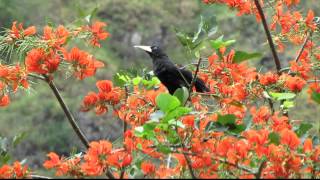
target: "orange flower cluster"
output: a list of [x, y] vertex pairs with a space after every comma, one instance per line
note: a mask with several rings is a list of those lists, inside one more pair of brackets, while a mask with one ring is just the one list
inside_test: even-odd
[[26, 67], [28, 71], [29, 72], [41, 74], [46, 74], [55, 72], [57, 70], [60, 63], [60, 59], [58, 55], [52, 51], [51, 51], [47, 53], [44, 49], [39, 48], [37, 49], [33, 49], [30, 51], [28, 53], [25, 60]]
[[[22, 49], [27, 50], [24, 62], [25, 67], [21, 67], [18, 63], [16, 66], [9, 66], [0, 64], [0, 107], [7, 106], [10, 102], [8, 86], [15, 92], [19, 86], [26, 88], [28, 88], [27, 74], [34, 73], [42, 75], [51, 75], [59, 70], [59, 66], [63, 60], [72, 67], [73, 75], [80, 80], [95, 75], [98, 68], [101, 68], [105, 65], [100, 61], [96, 60], [92, 55], [75, 47], [69, 52], [63, 47], [67, 45], [68, 40], [72, 38], [76, 38], [79, 33], [79, 29], [86, 34], [90, 34], [87, 38], [92, 39], [91, 45], [100, 46], [99, 41], [106, 39], [110, 34], [103, 29], [107, 24], [98, 21], [93, 24], [92, 27], [86, 26], [74, 29], [65, 27], [60, 25], [56, 28], [45, 26], [43, 30], [43, 35], [40, 37], [36, 35], [36, 29], [34, 25], [24, 29], [22, 23], [18, 24], [15, 20], [12, 25], [11, 29], [8, 29], [3, 42], [0, 43], [11, 45], [14, 43], [14, 48], [19, 48], [19, 46], [27, 44], [29, 42], [24, 37], [32, 38], [32, 42], [35, 44], [39, 44], [39, 47], [35, 47], [31, 45]], [[15, 39], [19, 39], [19, 41], [14, 41]]]
[[59, 157], [56, 153], [52, 152], [47, 155], [50, 158], [44, 162], [43, 166], [47, 169], [56, 169], [56, 175], [59, 176], [67, 175], [75, 177], [98, 176], [103, 175], [106, 169], [111, 166], [119, 169], [124, 168], [130, 165], [132, 161], [132, 157], [130, 153], [129, 153], [123, 149], [112, 150], [112, 145], [110, 142], [103, 140], [99, 141], [94, 141], [90, 143], [90, 146], [86, 153], [83, 156], [68, 158]]
[[101, 47], [99, 41], [104, 40], [110, 36], [110, 34], [109, 33], [104, 31], [103, 28], [108, 25], [107, 24], [103, 22], [101, 22], [97, 21], [93, 23], [91, 27], [90, 26], [86, 28], [88, 31], [92, 33], [92, 37], [90, 41], [90, 43], [94, 46]]
[[115, 109], [115, 113], [117, 114], [119, 118], [123, 120], [127, 123], [134, 127], [140, 126], [144, 124], [148, 119], [149, 121], [150, 115], [154, 112], [156, 105], [155, 100], [157, 96], [158, 95], [162, 92], [166, 92], [166, 88], [162, 85], [160, 85], [160, 88], [156, 90], [140, 90], [136, 87], [134, 91], [134, 94], [129, 96], [124, 103], [123, 102], [119, 109]]
[[252, 82], [257, 80], [258, 74], [255, 69], [248, 67], [246, 63], [242, 63], [238, 64], [233, 62], [234, 52], [232, 49], [228, 54], [225, 55], [225, 48], [221, 48], [219, 53], [223, 54], [221, 60], [215, 52], [209, 58], [209, 65], [208, 69], [209, 71], [207, 81], [211, 88], [211, 92], [215, 93], [220, 97], [221, 107], [223, 107], [222, 112], [229, 114], [236, 114], [239, 118], [244, 117], [245, 113], [245, 109], [240, 106], [234, 106], [235, 104], [244, 103], [253, 95], [257, 95], [260, 96], [261, 91], [258, 89], [254, 89], [250, 90], [247, 88]]
[[101, 115], [107, 112], [108, 110], [108, 105], [115, 105], [119, 103], [121, 98], [124, 96], [124, 91], [117, 87], [113, 87], [113, 83], [111, 81], [107, 80], [101, 80], [96, 83], [96, 85], [99, 91], [98, 93], [93, 92], [89, 92], [84, 98], [83, 102], [82, 111], [89, 111], [90, 109], [94, 108], [97, 115]]
[[21, 23], [20, 22], [17, 28], [17, 21], [14, 21], [12, 25], [12, 27], [10, 33], [11, 33], [10, 35], [13, 39], [17, 39], [24, 38], [24, 37], [34, 35], [36, 33], [36, 29], [35, 26], [31, 26], [25, 29], [23, 28], [23, 24]]
[[93, 76], [96, 72], [97, 68], [101, 68], [105, 65], [101, 62], [97, 60], [95, 60], [93, 56], [88, 53], [84, 51], [82, 51], [76, 47], [75, 47], [70, 50], [69, 54], [65, 49], [63, 50], [64, 58], [66, 61], [72, 64], [72, 67], [74, 72], [74, 76], [81, 80], [82, 80], [87, 77]]
[[0, 64], [0, 107], [2, 107], [6, 106], [10, 103], [10, 99], [8, 93], [10, 89], [14, 92], [16, 92], [18, 88], [18, 87], [22, 87], [26, 90], [29, 86], [27, 79], [27, 75], [26, 70], [22, 68], [18, 65], [14, 66], [9, 66]]
[[20, 162], [16, 161], [12, 166], [8, 165], [4, 165], [0, 167], [0, 178], [3, 179], [18, 179], [29, 178], [30, 171], [29, 170], [27, 166], [23, 166]]

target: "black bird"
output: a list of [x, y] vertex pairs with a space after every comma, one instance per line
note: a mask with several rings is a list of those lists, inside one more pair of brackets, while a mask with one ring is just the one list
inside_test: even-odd
[[[154, 46], [135, 46], [133, 47], [139, 48], [143, 50], [149, 54], [153, 61], [153, 69], [154, 73], [162, 83], [163, 84], [165, 85], [168, 90], [170, 94], [172, 94], [179, 88], [183, 87], [189, 88], [190, 85], [193, 78], [192, 73], [192, 72], [188, 70], [183, 68], [179, 68], [169, 59], [168, 55], [165, 54], [160, 47], [156, 46], [152, 45]], [[196, 77], [195, 83], [195, 87], [197, 92], [209, 92], [209, 89], [201, 79], [197, 78]]]

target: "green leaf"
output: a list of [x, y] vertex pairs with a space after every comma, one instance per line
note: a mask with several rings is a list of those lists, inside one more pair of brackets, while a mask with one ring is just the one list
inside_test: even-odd
[[19, 134], [15, 136], [14, 136], [12, 144], [13, 144], [13, 147], [16, 147], [27, 135], [27, 133], [25, 132], [23, 132]]
[[273, 132], [269, 134], [268, 138], [270, 142], [271, 143], [277, 145], [281, 144], [280, 143], [280, 135], [277, 133]]
[[140, 84], [140, 83], [142, 79], [143, 78], [139, 76], [132, 79], [132, 81], [133, 85], [137, 85]]
[[176, 28], [176, 35], [178, 39], [182, 45], [187, 47], [191, 47], [193, 43], [192, 42], [192, 38], [185, 33], [183, 32], [179, 32]]
[[127, 74], [129, 73], [123, 72], [120, 72], [116, 73], [113, 77], [113, 82], [115, 86], [119, 86], [122, 87], [126, 85], [131, 79], [129, 75]]
[[235, 125], [235, 128], [229, 130], [232, 132], [236, 134], [239, 134], [245, 130], [246, 130], [246, 126], [243, 124], [238, 124], [240, 125]]
[[235, 63], [239, 63], [249, 59], [258, 58], [262, 56], [262, 54], [260, 53], [249, 53], [242, 51], [236, 51], [234, 56], [233, 61]]
[[270, 96], [275, 100], [282, 101], [280, 100], [285, 100], [292, 99], [296, 97], [296, 94], [292, 93], [281, 93], [269, 92]]
[[186, 107], [178, 107], [176, 108], [170, 112], [164, 117], [162, 122], [167, 122], [172, 119], [177, 119], [182, 116], [188, 114], [191, 110], [190, 108]]
[[220, 36], [219, 38], [215, 40], [211, 40], [210, 43], [213, 48], [217, 50], [223, 47], [227, 47], [231, 45], [237, 41], [235, 40], [233, 40], [223, 41], [223, 36]]
[[318, 93], [314, 91], [312, 92], [312, 96], [311, 96], [313, 100], [319, 104], [320, 104], [320, 93]]
[[204, 21], [203, 16], [200, 16], [200, 22], [198, 26], [198, 30], [195, 34], [192, 40], [192, 43], [196, 42], [197, 39], [198, 41], [199, 36], [202, 31], [204, 23]]
[[299, 138], [300, 137], [301, 137], [309, 131], [313, 126], [312, 124], [306, 123], [301, 123], [298, 129], [295, 131]]
[[181, 104], [178, 98], [167, 93], [162, 93], [156, 97], [156, 103], [159, 108], [164, 112], [167, 113], [176, 108], [180, 106]]
[[217, 27], [217, 21], [215, 16], [210, 16], [212, 17], [205, 18], [203, 26], [203, 28], [202, 28], [204, 32], [206, 32], [208, 37], [209, 37], [216, 33], [218, 28]]
[[147, 123], [142, 126], [136, 127], [135, 130], [135, 135], [138, 137], [143, 137], [147, 139], [151, 139], [155, 137], [155, 133], [154, 130], [157, 124], [158, 123]]
[[158, 151], [164, 153], [164, 154], [168, 154], [172, 152], [171, 151], [170, 148], [164, 145], [161, 145], [161, 144], [157, 146]]
[[284, 101], [283, 105], [284, 109], [287, 109], [295, 107], [294, 106], [294, 101], [291, 101], [287, 100], [285, 101]]
[[236, 116], [232, 114], [222, 115], [221, 116], [219, 113], [217, 122], [223, 125], [231, 124], [235, 124]]
[[172, 119], [169, 121], [168, 122], [169, 125], [173, 125], [179, 127], [183, 129], [185, 128], [185, 126], [182, 122], [175, 119]]
[[189, 92], [187, 88], [185, 87], [181, 87], [183, 88], [179, 88], [174, 92], [174, 96], [178, 98], [181, 104], [185, 104], [185, 103], [187, 100], [189, 96]]

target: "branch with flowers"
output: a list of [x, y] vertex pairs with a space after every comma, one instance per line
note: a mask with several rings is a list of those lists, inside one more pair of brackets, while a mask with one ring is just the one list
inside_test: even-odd
[[[121, 148], [106, 140], [88, 142], [62, 98], [53, 82], [55, 73], [59, 72], [61, 63], [65, 63], [72, 70], [75, 77], [81, 80], [94, 75], [98, 68], [102, 68], [103, 64], [88, 53], [75, 47], [68, 51], [65, 47], [69, 40], [75, 38], [84, 39], [94, 46], [100, 46], [99, 41], [108, 37], [108, 33], [103, 30], [105, 24], [100, 22], [80, 27], [45, 27], [43, 36], [37, 35], [34, 26], [24, 29], [22, 25], [15, 22], [0, 40], [0, 46], [9, 61], [12, 53], [17, 53], [24, 65], [9, 65], [5, 63], [0, 65], [0, 107], [8, 106], [10, 102], [9, 96], [20, 88], [29, 89], [29, 78], [44, 80], [53, 91], [73, 128], [83, 143], [88, 149], [84, 152], [67, 157], [61, 156], [53, 152], [48, 153], [48, 158], [43, 165], [46, 169], [54, 169], [57, 176], [65, 176], [77, 178], [91, 177], [126, 178], [286, 178], [320, 178], [320, 146], [317, 141], [319, 129], [308, 123], [296, 124], [290, 116], [290, 109], [295, 106], [296, 98], [305, 88], [316, 105], [320, 105], [320, 89], [318, 77], [320, 54], [320, 47], [314, 37], [319, 37], [319, 24], [317, 24], [312, 9], [306, 13], [295, 10], [300, 0], [279, 0], [268, 2], [260, 0], [237, 1], [233, 0], [202, 0], [206, 4], [223, 4], [239, 12], [238, 15], [254, 15], [258, 23], [262, 22], [276, 66], [276, 72], [261, 73], [249, 65], [248, 60], [262, 56], [261, 53], [251, 53], [235, 50], [230, 47], [236, 40], [225, 40], [221, 37], [214, 37], [217, 29], [210, 19], [202, 18], [197, 31], [192, 35], [177, 30], [177, 37], [181, 44], [198, 60], [193, 76], [202, 78], [210, 88], [210, 93], [195, 93], [192, 89], [180, 88], [172, 95], [168, 94], [166, 89], [157, 78], [151, 75], [132, 75], [128, 73], [117, 73], [114, 82], [107, 80], [99, 80], [96, 84], [97, 90], [90, 92], [84, 97], [81, 108], [83, 112], [94, 111], [98, 116], [112, 111], [115, 117], [125, 123]], [[0, 178], [13, 178], [32, 177], [29, 169], [17, 162], [12, 165], [4, 165], [0, 167]], [[290, 67], [281, 69], [281, 60], [277, 54], [284, 52], [289, 44], [299, 47], [295, 58], [290, 63]], [[309, 133], [311, 128], [317, 129], [317, 133]], [[265, 14], [267, 10], [272, 12], [270, 17]], [[208, 49], [211, 55], [204, 55]], [[210, 48], [204, 45], [210, 43]]]

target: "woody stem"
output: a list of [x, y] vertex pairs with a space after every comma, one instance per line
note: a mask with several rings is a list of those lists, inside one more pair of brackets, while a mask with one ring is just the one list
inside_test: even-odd
[[275, 48], [275, 46], [272, 39], [270, 31], [268, 27], [267, 21], [261, 6], [259, 2], [259, 0], [254, 0], [256, 6], [259, 14], [261, 18], [263, 25], [268, 41], [268, 43], [272, 52], [272, 53], [276, 67], [278, 74], [280, 74], [281, 66], [279, 58]]

